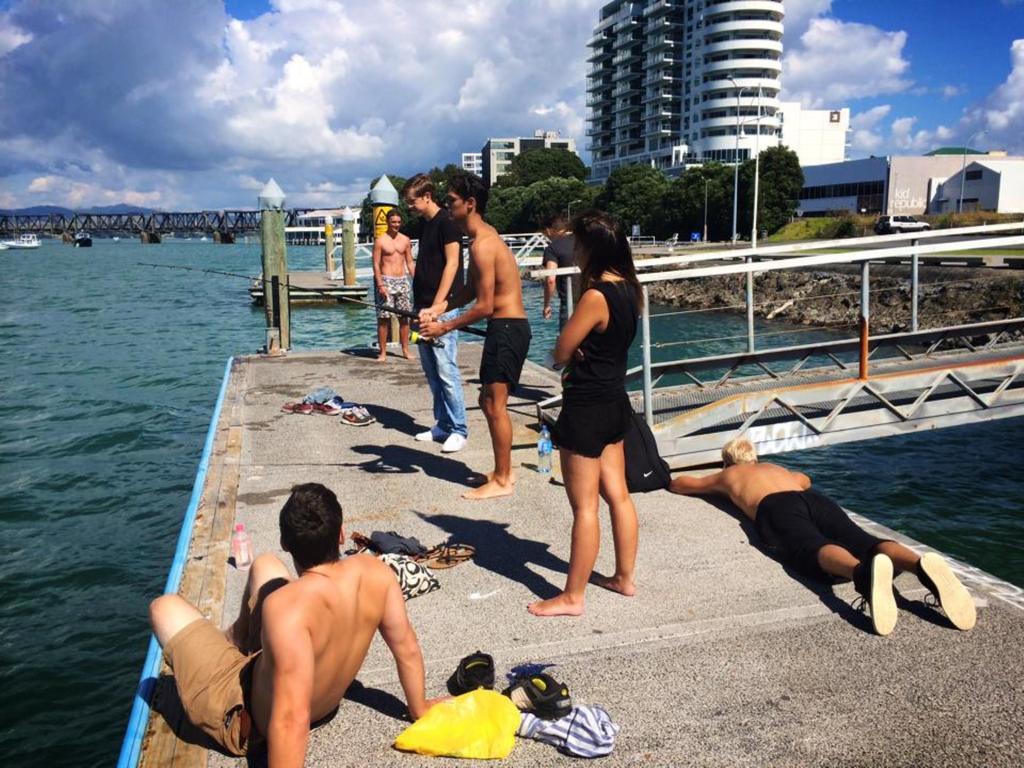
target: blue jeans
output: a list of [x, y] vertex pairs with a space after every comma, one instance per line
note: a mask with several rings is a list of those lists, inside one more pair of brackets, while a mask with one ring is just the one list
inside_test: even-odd
[[[457, 353], [458, 331], [453, 331], [439, 338], [440, 346], [423, 343], [417, 345], [423, 370], [433, 398], [433, 416], [438, 429], [448, 434], [458, 434], [464, 437], [468, 436], [465, 404], [461, 376], [457, 362]], [[456, 309], [441, 315], [438, 320], [446, 321], [459, 315], [462, 310]]]

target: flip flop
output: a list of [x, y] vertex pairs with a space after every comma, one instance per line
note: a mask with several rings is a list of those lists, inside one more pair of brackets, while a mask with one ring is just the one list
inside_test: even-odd
[[359, 551], [364, 551], [368, 550], [372, 552], [378, 552], [378, 551], [370, 538], [358, 532], [354, 532], [350, 535], [351, 541], [355, 544]]
[[282, 406], [281, 411], [288, 413], [308, 415], [313, 413], [314, 409], [313, 405], [311, 404], [300, 402], [295, 402], [293, 403], [286, 403]]
[[447, 569], [472, 559], [475, 554], [475, 549], [472, 545], [444, 543], [433, 547], [416, 560], [433, 569]]
[[571, 698], [567, 687], [544, 672], [517, 678], [501, 693], [506, 696], [522, 711], [529, 712], [541, 719], [556, 720], [568, 714], [572, 707]]
[[331, 416], [335, 416], [342, 413], [342, 409], [330, 401], [324, 403], [314, 404], [314, 410], [318, 413]]

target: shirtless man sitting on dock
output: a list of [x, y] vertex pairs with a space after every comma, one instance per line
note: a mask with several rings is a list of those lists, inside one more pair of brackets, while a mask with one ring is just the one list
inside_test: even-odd
[[[494, 457], [494, 471], [488, 475], [484, 484], [463, 494], [463, 498], [475, 500], [512, 495], [515, 483], [511, 467], [512, 425], [507, 410], [508, 394], [518, 383], [532, 337], [523, 302], [520, 273], [514, 256], [494, 228], [484, 220], [488, 191], [481, 178], [468, 172], [460, 172], [451, 179], [447, 194], [448, 208], [453, 219], [471, 239], [468, 284], [453, 296], [450, 303], [442, 302], [421, 312], [421, 333], [427, 337], [436, 337], [488, 317], [487, 335], [479, 372], [481, 384], [479, 403], [488, 423]], [[435, 319], [445, 311], [466, 305], [475, 299], [473, 307], [455, 318], [439, 323]]]
[[919, 556], [901, 543], [877, 538], [855, 525], [840, 506], [824, 495], [813, 490], [809, 476], [776, 465], [758, 462], [755, 448], [747, 438], [737, 438], [724, 446], [722, 453], [725, 469], [702, 477], [680, 475], [672, 480], [670, 491], [686, 495], [719, 494], [726, 496], [753, 522], [765, 543], [775, 549], [802, 574], [815, 578], [839, 577], [852, 580], [857, 591], [868, 603], [875, 633], [887, 636], [895, 626], [897, 615], [892, 581], [895, 572], [912, 571], [937, 600], [952, 624], [958, 629], [969, 630], [975, 625], [976, 611], [972, 598], [943, 559], [936, 552]]
[[252, 745], [266, 739], [270, 766], [302, 766], [311, 724], [328, 716], [337, 706], [362, 665], [374, 633], [379, 630], [395, 659], [411, 718], [420, 718], [432, 703], [425, 699], [424, 665], [417, 637], [409, 621], [399, 584], [391, 570], [371, 555], [358, 555], [339, 560], [339, 544], [344, 541], [342, 510], [334, 493], [318, 483], [295, 486], [280, 513], [280, 546], [291, 555], [299, 578], [292, 580], [284, 563], [271, 554], [262, 554], [251, 566], [238, 619], [224, 633], [176, 593], [164, 595], [151, 602], [151, 624], [174, 676], [181, 701], [191, 722], [234, 755], [246, 755]]
[[[381, 362], [386, 361], [388, 332], [392, 314], [381, 307], [390, 306], [405, 312], [412, 312], [412, 292], [410, 279], [414, 274], [411, 240], [399, 231], [402, 224], [402, 214], [396, 209], [392, 209], [387, 215], [387, 231], [375, 240], [372, 257], [376, 294], [377, 329], [379, 354], [377, 360]], [[410, 325], [408, 316], [399, 316], [399, 338], [403, 356], [407, 359], [411, 359], [409, 347]]]

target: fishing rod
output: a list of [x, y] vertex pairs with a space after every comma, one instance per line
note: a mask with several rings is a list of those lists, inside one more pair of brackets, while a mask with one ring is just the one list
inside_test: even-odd
[[[419, 314], [388, 305], [377, 305], [373, 303], [347, 296], [339, 296], [331, 292], [331, 289], [322, 289], [311, 287], [306, 287], [302, 289], [330, 297], [334, 299], [346, 301], [387, 312], [419, 322]], [[234, 277], [262, 283], [266, 286], [271, 281], [264, 278], [219, 270], [178, 265], [171, 265], [155, 263], [137, 262], [138, 265], [150, 267], [172, 269]], [[477, 336], [486, 337], [487, 331], [467, 326], [457, 329]], [[414, 331], [412, 340], [416, 343], [421, 337], [418, 332]]]

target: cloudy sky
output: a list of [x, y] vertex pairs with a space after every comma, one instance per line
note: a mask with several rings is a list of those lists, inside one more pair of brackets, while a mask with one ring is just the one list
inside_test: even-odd
[[[122, 202], [167, 209], [253, 207], [262, 182], [275, 175], [294, 205], [328, 205], [360, 200], [370, 178], [385, 172], [404, 174], [458, 160], [460, 152], [478, 150], [488, 135], [532, 134], [535, 128], [557, 129], [585, 146], [585, 49], [602, 3], [591, 0], [424, 0], [387, 3], [347, 0], [0, 0], [0, 208], [52, 204], [82, 207]], [[957, 145], [983, 129], [973, 145], [1024, 154], [1024, 0], [787, 0], [783, 95], [814, 107], [852, 107], [851, 157], [892, 153], [918, 154], [940, 145]]]

